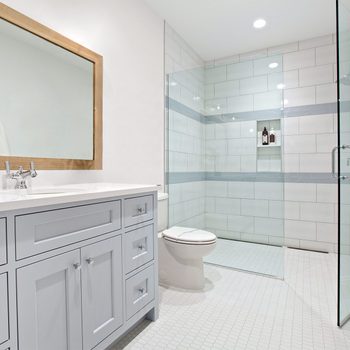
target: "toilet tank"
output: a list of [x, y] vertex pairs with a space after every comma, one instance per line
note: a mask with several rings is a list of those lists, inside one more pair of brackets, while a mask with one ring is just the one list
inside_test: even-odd
[[164, 231], [167, 227], [168, 223], [168, 195], [169, 194], [165, 193], [158, 192], [158, 232]]

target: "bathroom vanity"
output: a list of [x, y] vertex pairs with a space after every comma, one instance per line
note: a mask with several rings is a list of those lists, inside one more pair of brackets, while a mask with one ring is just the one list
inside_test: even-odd
[[0, 350], [48, 350], [65, 349], [75, 350], [106, 349], [133, 326], [146, 317], [154, 321], [158, 316], [157, 202], [157, 186], [102, 184], [85, 184], [46, 189], [7, 191], [0, 192]]

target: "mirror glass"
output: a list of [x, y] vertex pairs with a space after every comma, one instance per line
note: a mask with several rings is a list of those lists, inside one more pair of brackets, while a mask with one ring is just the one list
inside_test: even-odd
[[11, 156], [24, 157], [92, 160], [94, 155], [94, 63], [0, 18], [0, 45], [1, 49], [0, 66], [0, 156]]

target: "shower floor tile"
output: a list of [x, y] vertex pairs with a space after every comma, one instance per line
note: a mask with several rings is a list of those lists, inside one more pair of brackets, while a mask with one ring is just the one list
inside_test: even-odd
[[262, 244], [251, 243], [218, 238], [215, 250], [209, 255], [204, 258], [204, 262], [208, 263], [241, 270], [249, 271], [281, 278], [283, 277], [284, 253], [284, 248], [280, 247]]
[[211, 265], [205, 263], [206, 286], [204, 291], [195, 292], [160, 287], [160, 317], [156, 322], [144, 321], [111, 349], [115, 350], [166, 350], [170, 349], [189, 350], [215, 349], [220, 350], [307, 350], [343, 350], [350, 349], [350, 323], [340, 329], [336, 325], [337, 255], [285, 249], [285, 280], [276, 279]]

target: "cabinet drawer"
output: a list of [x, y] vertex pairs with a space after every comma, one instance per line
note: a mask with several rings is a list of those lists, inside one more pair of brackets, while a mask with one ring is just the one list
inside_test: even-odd
[[147, 221], [153, 219], [153, 207], [154, 209], [153, 200], [153, 195], [144, 196], [126, 199], [125, 202], [124, 214], [125, 218], [125, 225], [126, 227]]
[[6, 273], [0, 275], [0, 344], [3, 343], [9, 339], [9, 329], [8, 325], [9, 321], [8, 316], [8, 297], [7, 274]]
[[154, 231], [153, 225], [149, 225], [138, 229], [125, 233], [125, 269], [126, 273], [136, 269], [149, 261], [153, 259]]
[[7, 263], [7, 250], [6, 227], [6, 220], [5, 218], [1, 218], [0, 221], [0, 265], [3, 265]]
[[16, 255], [17, 259], [21, 259], [83, 240], [117, 230], [121, 229], [121, 202], [119, 200], [75, 207], [17, 216], [15, 219], [16, 241]]
[[126, 311], [127, 319], [129, 319], [136, 313], [154, 299], [154, 269], [153, 265], [126, 280], [126, 286], [125, 290], [126, 294]]

